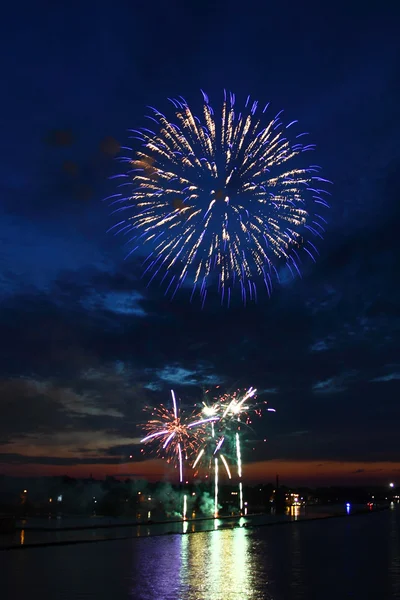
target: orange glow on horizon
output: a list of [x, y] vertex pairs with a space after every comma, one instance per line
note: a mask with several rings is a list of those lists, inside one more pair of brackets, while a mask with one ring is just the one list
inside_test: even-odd
[[[244, 480], [249, 483], [274, 482], [277, 473], [279, 474], [281, 483], [288, 485], [329, 484], [341, 483], [353, 485], [380, 482], [393, 477], [396, 472], [400, 474], [400, 462], [373, 462], [313, 461], [272, 460], [244, 464]], [[77, 478], [88, 478], [91, 474], [96, 479], [104, 479], [106, 475], [123, 478], [141, 478], [153, 481], [167, 480], [174, 482], [178, 477], [177, 471], [163, 460], [152, 459], [139, 462], [128, 461], [123, 463], [107, 464], [79, 464], [66, 466], [58, 465], [28, 464], [17, 464], [0, 463], [0, 474], [19, 477], [61, 476], [66, 475]], [[235, 468], [231, 475], [235, 478]]]

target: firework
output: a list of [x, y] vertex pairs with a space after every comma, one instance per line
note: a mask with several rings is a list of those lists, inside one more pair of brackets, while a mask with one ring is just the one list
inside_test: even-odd
[[213, 282], [219, 288], [221, 303], [229, 305], [234, 288], [240, 290], [243, 302], [256, 300], [259, 283], [271, 294], [273, 278], [278, 279], [283, 266], [293, 275], [300, 273], [301, 253], [314, 261], [318, 252], [313, 242], [323, 236], [326, 220], [320, 212], [329, 206], [325, 197], [330, 194], [325, 188], [329, 181], [319, 176], [320, 167], [304, 161], [304, 153], [314, 149], [314, 145], [306, 142], [306, 133], [296, 132], [297, 120], [284, 124], [282, 111], [270, 119], [266, 116], [267, 106], [259, 110], [257, 101], [247, 100], [242, 108], [236, 108], [235, 94], [225, 92], [221, 111], [218, 117], [212, 108], [204, 91], [202, 117], [198, 118], [183, 98], [171, 99], [175, 115], [174, 122], [155, 108], [151, 108], [149, 128], [131, 131], [141, 145], [135, 156], [120, 158], [130, 169], [115, 178], [122, 178], [121, 190], [109, 198], [120, 219], [111, 229], [126, 236], [130, 254], [136, 251], [145, 257], [144, 270], [150, 283], [159, 276], [172, 298], [183, 285], [192, 286], [192, 296], [198, 291], [204, 305], [208, 289]]
[[[263, 409], [268, 402], [258, 402], [256, 395], [257, 390], [251, 386], [245, 393], [239, 391], [232, 394], [226, 394], [220, 398], [221, 408], [221, 418], [219, 422], [219, 427], [223, 428], [227, 433], [231, 431], [231, 437], [234, 432], [234, 449], [236, 460], [237, 475], [239, 482], [239, 508], [242, 513], [244, 504], [243, 497], [243, 488], [242, 477], [243, 469], [241, 444], [242, 426], [250, 427], [252, 423], [251, 419], [253, 413], [261, 418]], [[269, 412], [275, 412], [274, 408], [265, 408]]]
[[173, 405], [172, 411], [163, 405], [152, 410], [152, 417], [142, 428], [148, 433], [140, 442], [147, 444], [156, 444], [156, 451], [159, 456], [166, 458], [168, 462], [177, 462], [179, 469], [179, 482], [183, 483], [183, 461], [193, 454], [197, 452], [199, 445], [202, 443], [204, 434], [204, 425], [215, 420], [217, 417], [212, 417], [201, 419], [186, 418], [184, 414], [179, 411], [174, 391], [171, 389], [171, 394]]
[[[221, 410], [222, 414], [219, 425], [230, 431], [235, 430], [234, 441], [236, 459], [237, 475], [239, 482], [239, 509], [242, 513], [244, 505], [243, 494], [242, 471], [241, 430], [241, 425], [251, 426], [251, 413], [262, 416], [262, 408], [265, 403], [258, 403], [256, 400], [256, 392], [258, 391], [251, 386], [244, 394], [238, 393], [222, 396], [220, 400], [223, 406]], [[267, 411], [271, 411], [275, 412], [275, 409], [267, 408]]]
[[[241, 445], [241, 425], [250, 426], [252, 413], [262, 417], [262, 410], [266, 402], [257, 402], [255, 389], [251, 387], [245, 392], [235, 392], [231, 394], [226, 394], [213, 399], [211, 403], [203, 400], [202, 407], [202, 414], [210, 418], [217, 418], [211, 422], [211, 437], [199, 451], [193, 465], [194, 470], [201, 460], [208, 459], [209, 470], [214, 469], [214, 517], [218, 516], [218, 461], [220, 458], [229, 479], [233, 478], [226, 458], [220, 451], [225, 445], [235, 461], [238, 481], [239, 509], [242, 513], [244, 507], [243, 494], [242, 471], [243, 471]], [[267, 408], [267, 411], [275, 412], [274, 408]], [[208, 450], [212, 450], [211, 458]]]

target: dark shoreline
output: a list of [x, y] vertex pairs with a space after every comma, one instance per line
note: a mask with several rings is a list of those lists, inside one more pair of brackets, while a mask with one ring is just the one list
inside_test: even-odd
[[[207, 533], [214, 531], [226, 530], [227, 528], [222, 527], [215, 530], [208, 530], [177, 532], [171, 531], [145, 536], [122, 536], [110, 538], [62, 541], [12, 545], [0, 547], [0, 551], [25, 550], [32, 548], [73, 545], [89, 543], [97, 543], [113, 541], [146, 539], [150, 537], [157, 537], [173, 535], [184, 535], [200, 533]], [[247, 523], [230, 527], [232, 529], [241, 527], [247, 529], [254, 529], [262, 527], [270, 527], [282, 525], [291, 525], [306, 522], [319, 521], [337, 518], [347, 518], [376, 513], [389, 509], [389, 506], [382, 506], [372, 510], [368, 509], [359, 509], [349, 514], [345, 512], [317, 517], [307, 517], [295, 520], [285, 520], [254, 525]], [[51, 531], [93, 529], [101, 528], [99, 527], [74, 527], [76, 528], [44, 529], [44, 531]], [[106, 528], [132, 526], [137, 526], [138, 524], [133, 524], [103, 525], [101, 527]], [[213, 518], [205, 518], [203, 519], [197, 519], [197, 521], [214, 520]], [[164, 524], [167, 522], [150, 523], [156, 525]], [[223, 517], [218, 520], [232, 518], [236, 517]], [[182, 521], [167, 521], [171, 523], [183, 522]], [[248, 518], [257, 515], [247, 515]], [[188, 520], [185, 522], [189, 523], [194, 520]], [[149, 525], [148, 523], [138, 525]]]

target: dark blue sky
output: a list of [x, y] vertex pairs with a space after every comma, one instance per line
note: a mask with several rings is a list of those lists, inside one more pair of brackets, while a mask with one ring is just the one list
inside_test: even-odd
[[[0, 275], [0, 472], [28, 472], [34, 465], [56, 465], [61, 473], [78, 464], [118, 471], [139, 434], [134, 427], [144, 403], [164, 400], [171, 385], [184, 397], [200, 398], [202, 385], [257, 386], [279, 411], [257, 424], [256, 436], [270, 440], [246, 457], [255, 460], [312, 461], [322, 465], [344, 460], [343, 475], [350, 478], [356, 462], [367, 477], [392, 477], [391, 470], [400, 468], [398, 437], [400, 372], [399, 347], [399, 135], [400, 43], [396, 37], [400, 9], [390, 2], [383, 11], [377, 4], [352, 3], [351, 8], [310, 2], [217, 2], [92, 2], [88, 0], [63, 6], [48, 2], [12, 4], [3, 7], [1, 29], [2, 57]], [[103, 198], [115, 190], [108, 177], [119, 169], [101, 150], [100, 144], [108, 135], [126, 145], [128, 128], [142, 126], [147, 104], [168, 110], [167, 97], [181, 95], [197, 104], [201, 87], [217, 105], [224, 87], [284, 109], [288, 119], [297, 119], [318, 145], [317, 161], [334, 184], [329, 226], [317, 265], [306, 269], [302, 280], [290, 281], [253, 307], [223, 310], [210, 304], [202, 311], [179, 296], [170, 304], [157, 287], [146, 291], [135, 259], [126, 261], [121, 240], [105, 233], [113, 222]], [[68, 130], [72, 137], [68, 146], [51, 143], [53, 130]], [[76, 176], [65, 170], [78, 168]]]

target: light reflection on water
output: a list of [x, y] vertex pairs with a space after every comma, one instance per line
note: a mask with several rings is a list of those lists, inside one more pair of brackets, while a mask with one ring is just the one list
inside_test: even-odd
[[[231, 530], [219, 530], [164, 538], [162, 542], [163, 552], [157, 551], [156, 545], [160, 548], [160, 543], [151, 538], [147, 540], [146, 552], [136, 557], [133, 565], [131, 597], [136, 598], [175, 600], [229, 600], [233, 599], [248, 600], [269, 600], [266, 590], [267, 583], [265, 578], [256, 579], [260, 572], [259, 558], [254, 552], [254, 545], [251, 541], [251, 534], [242, 527]], [[138, 588], [137, 573], [141, 574]]]
[[217, 530], [192, 534], [190, 522], [187, 534], [107, 542], [0, 552], [0, 569], [3, 589], [12, 591], [4, 599], [23, 600], [38, 598], [46, 600], [163, 600], [299, 600], [339, 600], [343, 598], [385, 600], [400, 598], [400, 509], [363, 516], [272, 527], [228, 529], [222, 521], [216, 521]]
[[249, 534], [242, 528], [238, 528], [231, 531], [213, 531], [207, 535], [183, 536], [181, 540], [180, 582], [181, 598], [211, 598], [215, 600], [227, 600], [235, 598], [246, 600], [254, 600], [268, 597], [265, 594], [265, 580], [263, 584], [263, 590], [257, 590], [257, 582], [253, 580], [253, 575], [258, 572], [257, 564], [257, 556], [251, 555]]

